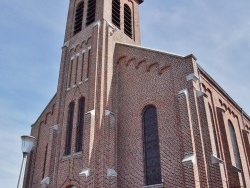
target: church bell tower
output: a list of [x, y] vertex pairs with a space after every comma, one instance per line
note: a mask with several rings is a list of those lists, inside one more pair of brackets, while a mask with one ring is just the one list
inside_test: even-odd
[[144, 0], [70, 0], [65, 35], [64, 44], [62, 48], [62, 54], [57, 93], [56, 104], [58, 104], [58, 108], [56, 108], [56, 120], [59, 127], [59, 133], [54, 139], [57, 145], [52, 145], [51, 148], [55, 156], [55, 163], [53, 169], [52, 187], [60, 187], [67, 188], [72, 186], [81, 187], [89, 186], [94, 187], [117, 187], [117, 170], [116, 155], [117, 149], [116, 136], [116, 108], [117, 102], [113, 96], [113, 73], [114, 69], [113, 62], [116, 43], [123, 43], [135, 45], [140, 45], [139, 6]]

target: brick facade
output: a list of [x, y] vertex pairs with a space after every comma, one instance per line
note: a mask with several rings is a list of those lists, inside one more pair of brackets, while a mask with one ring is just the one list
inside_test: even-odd
[[[82, 25], [82, 30], [74, 36], [75, 10], [80, 0], [70, 0], [69, 9], [59, 75], [57, 93], [32, 127], [31, 135], [37, 138], [37, 143], [28, 160], [25, 187], [32, 188], [47, 187], [51, 188], [90, 187], [125, 187], [162, 187], [166, 188], [173, 187], [250, 187], [250, 118], [196, 62], [196, 58], [192, 54], [185, 57], [144, 48], [140, 44], [139, 4], [143, 2], [138, 0], [120, 0], [120, 29], [112, 23], [112, 0], [96, 0], [95, 22], [86, 26], [86, 19], [88, 11], [88, 4], [92, 0], [83, 0], [84, 6]], [[143, 124], [142, 118], [144, 108], [149, 105], [153, 105], [157, 110], [161, 173], [162, 183], [155, 185], [146, 185]], [[85, 97], [85, 110], [82, 137], [82, 151], [76, 152], [79, 99]], [[65, 147], [69, 143], [66, 138], [68, 133], [69, 106], [70, 102], [75, 102], [69, 155], [65, 155]], [[132, 38], [124, 34], [124, 7], [126, 3], [131, 9]], [[240, 168], [236, 165], [237, 157], [228, 125], [228, 121], [232, 122], [236, 136], [241, 164]]]

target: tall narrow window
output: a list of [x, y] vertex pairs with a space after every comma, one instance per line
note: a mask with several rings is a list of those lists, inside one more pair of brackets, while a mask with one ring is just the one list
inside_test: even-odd
[[132, 16], [130, 7], [126, 4], [124, 6], [124, 33], [130, 37], [132, 38]]
[[75, 76], [74, 84], [76, 85], [77, 81], [78, 73], [77, 75], [78, 71], [78, 66], [79, 56], [77, 56], [76, 63]]
[[209, 108], [211, 120], [213, 131], [214, 138], [216, 149], [218, 159], [219, 158], [220, 158], [219, 146], [217, 137], [215, 123], [212, 109], [209, 103]]
[[74, 108], [74, 102], [72, 102], [69, 104], [68, 113], [68, 117], [67, 126], [66, 135], [65, 150], [65, 155], [69, 155], [71, 152], [71, 146], [72, 134], [73, 124]]
[[113, 0], [112, 3], [112, 23], [118, 27], [120, 28], [120, 0]]
[[233, 150], [234, 158], [235, 158], [236, 166], [237, 168], [241, 169], [242, 167], [240, 156], [238, 145], [236, 135], [235, 130], [231, 121], [229, 120], [228, 122], [230, 134], [231, 142]]
[[72, 73], [73, 62], [73, 58], [70, 62], [69, 69], [68, 82], [68, 89], [71, 85], [71, 81]]
[[91, 58], [90, 53], [91, 55], [91, 49], [88, 50], [88, 54], [87, 67], [87, 75], [86, 73], [87, 80], [89, 78], [90, 64]]
[[96, 4], [96, 0], [88, 0], [88, 4], [87, 17], [86, 25], [89, 25], [95, 21]]
[[150, 105], [146, 107], [143, 113], [143, 126], [144, 136], [143, 134], [144, 140], [144, 165], [145, 181], [146, 185], [151, 185], [158, 184], [162, 183], [161, 172], [160, 152], [159, 147], [158, 127], [157, 118], [157, 112], [155, 107]]
[[80, 75], [81, 79], [80, 79], [82, 82], [83, 78], [83, 73], [84, 63], [85, 53], [83, 53], [82, 56], [81, 70], [81, 77]]
[[46, 145], [45, 154], [43, 168], [43, 172], [42, 176], [44, 179], [46, 165], [47, 159], [48, 145], [49, 144]]
[[85, 98], [83, 97], [79, 100], [78, 113], [77, 129], [76, 138], [76, 152], [78, 152], [82, 151], [83, 136], [84, 120], [84, 116], [85, 102]]
[[84, 2], [80, 2], [77, 7], [75, 15], [74, 31], [74, 35], [82, 30], [83, 13], [84, 9]]

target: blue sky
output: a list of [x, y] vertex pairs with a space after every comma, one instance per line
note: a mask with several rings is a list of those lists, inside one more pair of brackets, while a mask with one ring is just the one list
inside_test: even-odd
[[[30, 132], [30, 126], [36, 119], [53, 96], [56, 91], [60, 61], [61, 49], [63, 42], [69, 0], [38, 1], [28, 0], [24, 1], [16, 0], [0, 1], [0, 82], [0, 181], [2, 187], [16, 187], [21, 164], [22, 156], [20, 146], [20, 136]], [[230, 0], [178, 0], [146, 0], [141, 6], [141, 22], [142, 46], [183, 55], [194, 54], [197, 58], [199, 63], [223, 88], [249, 115], [250, 113], [250, 14], [250, 2], [243, 0], [236, 1]]]

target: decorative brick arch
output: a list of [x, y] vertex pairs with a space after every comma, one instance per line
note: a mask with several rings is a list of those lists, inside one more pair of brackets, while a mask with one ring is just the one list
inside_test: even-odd
[[62, 188], [72, 188], [70, 187], [75, 186], [76, 188], [80, 188], [81, 187], [79, 183], [77, 181], [71, 180], [69, 180], [65, 182], [62, 186]]

